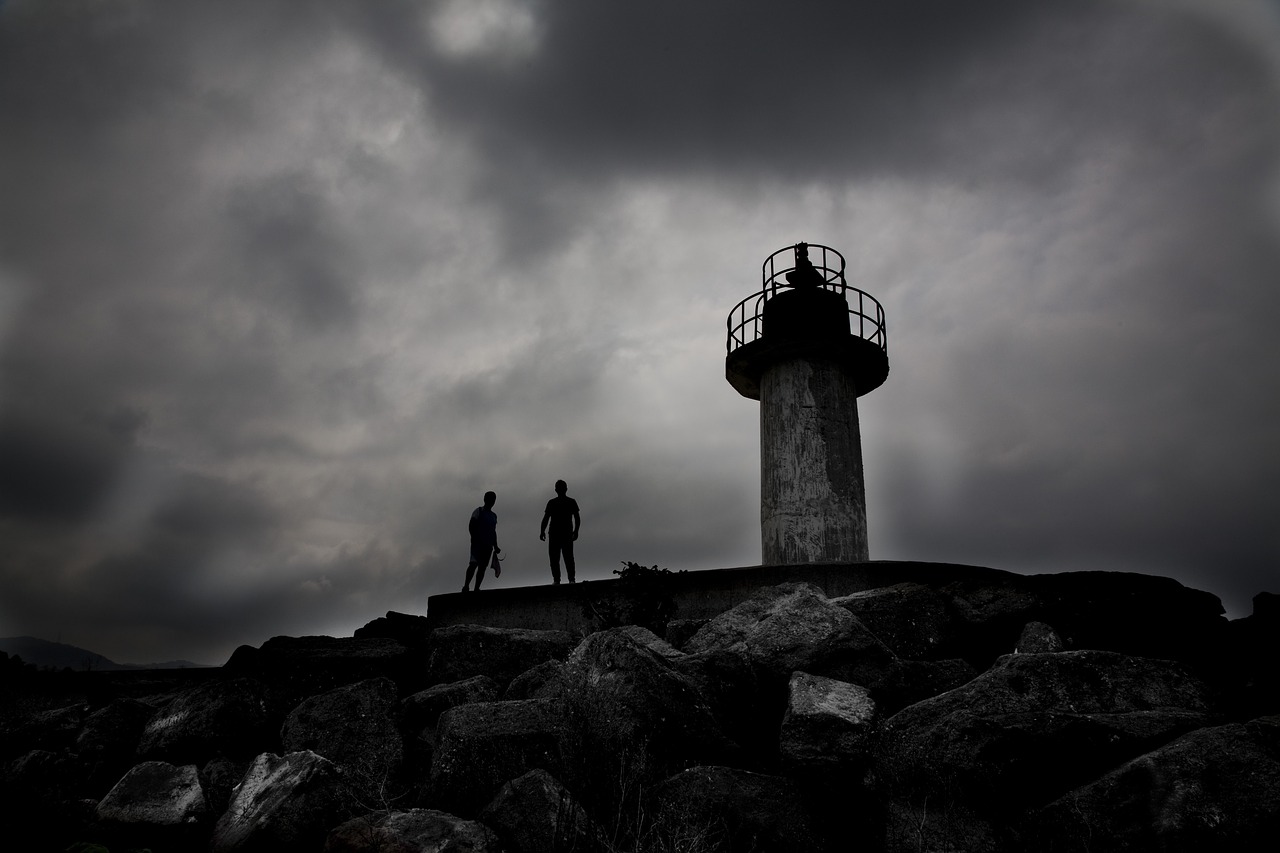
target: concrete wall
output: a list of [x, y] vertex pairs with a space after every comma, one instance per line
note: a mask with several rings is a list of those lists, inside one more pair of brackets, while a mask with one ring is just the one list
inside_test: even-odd
[[869, 560], [863, 467], [855, 383], [846, 367], [829, 359], [807, 357], [782, 360], [764, 371], [760, 383], [761, 489], [762, 560], [766, 565], [833, 561], [862, 562]]
[[[789, 582], [807, 581], [818, 585], [830, 598], [904, 582], [941, 583], [964, 578], [1008, 576], [1006, 572], [986, 568], [949, 564], [889, 561], [857, 563], [822, 563], [799, 565], [775, 565], [675, 573], [671, 578], [672, 596], [677, 606], [676, 619], [709, 619], [748, 598], [759, 588]], [[462, 624], [473, 624], [498, 627], [566, 630], [578, 632], [596, 628], [583, 614], [583, 601], [592, 596], [608, 597], [618, 595], [618, 580], [598, 580], [568, 585], [485, 589], [480, 592], [440, 594], [429, 598], [427, 618], [431, 628]]]

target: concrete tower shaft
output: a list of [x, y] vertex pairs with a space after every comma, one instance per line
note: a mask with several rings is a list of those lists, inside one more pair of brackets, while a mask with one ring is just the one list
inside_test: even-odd
[[[844, 257], [828, 247], [801, 244], [773, 253], [764, 265], [764, 289], [738, 304], [730, 315], [725, 377], [743, 395], [760, 401], [762, 563], [767, 564], [822, 562], [864, 562], [869, 559], [864, 479], [856, 398], [883, 384], [888, 371], [883, 310], [874, 298], [844, 283]], [[794, 252], [794, 266], [783, 267], [778, 257]], [[822, 253], [816, 266], [808, 257], [810, 247]]]

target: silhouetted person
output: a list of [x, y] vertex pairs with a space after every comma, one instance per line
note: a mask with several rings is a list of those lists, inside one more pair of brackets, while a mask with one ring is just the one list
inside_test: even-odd
[[476, 592], [480, 589], [485, 570], [494, 554], [502, 552], [497, 543], [496, 532], [497, 517], [492, 508], [496, 502], [496, 492], [489, 491], [484, 494], [484, 504], [473, 511], [468, 524], [470, 539], [470, 558], [466, 571], [466, 578], [461, 592], [468, 592], [474, 575]]
[[794, 287], [811, 286], [822, 286], [825, 282], [825, 278], [814, 266], [808, 256], [808, 243], [799, 243], [794, 246], [796, 264], [794, 270], [786, 273], [786, 280]]
[[[540, 539], [548, 542], [549, 558], [554, 585], [560, 583], [560, 557], [563, 556], [568, 582], [575, 583], [575, 565], [573, 544], [578, 537], [581, 522], [579, 508], [576, 500], [567, 496], [567, 484], [562, 479], [555, 482], [556, 497], [548, 501], [541, 524]], [[550, 536], [548, 540], [548, 526], [550, 530]]]

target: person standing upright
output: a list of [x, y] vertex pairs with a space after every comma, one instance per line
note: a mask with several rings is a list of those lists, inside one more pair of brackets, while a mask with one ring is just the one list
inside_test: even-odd
[[492, 508], [496, 502], [496, 492], [488, 491], [484, 496], [482, 506], [476, 508], [471, 515], [468, 525], [470, 537], [470, 557], [466, 572], [466, 578], [461, 592], [468, 592], [473, 576], [475, 577], [474, 589], [478, 592], [486, 568], [494, 554], [502, 553], [497, 543], [496, 532], [497, 517]]
[[[554, 585], [560, 583], [560, 559], [562, 554], [569, 583], [575, 583], [575, 564], [573, 544], [578, 537], [581, 522], [579, 507], [575, 499], [567, 496], [567, 484], [562, 480], [557, 480], [554, 487], [557, 496], [548, 501], [541, 524], [540, 539], [548, 542], [549, 558]], [[548, 527], [551, 532], [548, 540]]]

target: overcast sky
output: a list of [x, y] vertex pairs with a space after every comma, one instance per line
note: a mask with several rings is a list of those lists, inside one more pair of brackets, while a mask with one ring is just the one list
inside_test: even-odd
[[1274, 0], [691, 2], [8, 0], [0, 19], [0, 636], [31, 635], [87, 647], [123, 663], [177, 658], [222, 664], [236, 646], [283, 634], [347, 634], [390, 609], [423, 614], [428, 595], [460, 589], [467, 557], [466, 520], [486, 489], [496, 490], [505, 587], [550, 582], [538, 524], [557, 477], [582, 506], [579, 578], [607, 578], [625, 560], [689, 571], [760, 563], [758, 408], [724, 381], [725, 317], [760, 285], [761, 261], [800, 239], [835, 247], [848, 258], [850, 283], [878, 297], [888, 313], [890, 376], [860, 402], [871, 558], [963, 562], [1025, 573], [1101, 569], [1163, 574], [1219, 595], [1233, 618], [1249, 614], [1254, 593], [1280, 588], [1280, 5]]

